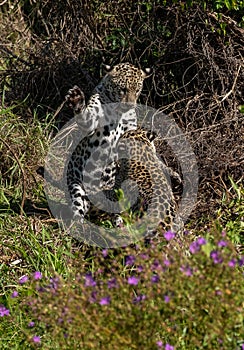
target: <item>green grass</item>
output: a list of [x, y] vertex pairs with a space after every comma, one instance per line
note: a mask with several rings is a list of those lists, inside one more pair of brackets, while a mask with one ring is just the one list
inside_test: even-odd
[[243, 247], [244, 241], [244, 219], [243, 221], [244, 215], [244, 188], [240, 180], [240, 184], [234, 182], [230, 176], [231, 185], [227, 192], [223, 194], [221, 209], [220, 209], [218, 214], [218, 218], [222, 224], [226, 229], [228, 233], [228, 236], [234, 244], [239, 245]]
[[[3, 288], [0, 304], [4, 304], [10, 311], [10, 315], [2, 317], [2, 348], [11, 348], [28, 349], [34, 346], [32, 338], [35, 334], [41, 337], [41, 343], [44, 349], [76, 349], [82, 344], [82, 349], [135, 349], [139, 348], [156, 349], [156, 342], [160, 340], [181, 349], [205, 349], [218, 348], [219, 341], [223, 342], [224, 349], [235, 349], [243, 340], [243, 276], [237, 262], [235, 268], [228, 265], [230, 261], [242, 262], [237, 257], [233, 245], [215, 229], [205, 235], [207, 242], [195, 253], [190, 255], [179, 255], [182, 250], [174, 239], [162, 247], [152, 245], [147, 248], [140, 246], [108, 251], [107, 256], [100, 250], [92, 250], [89, 258], [84, 259], [84, 251], [72, 251], [72, 241], [67, 237], [61, 241], [56, 229], [56, 239], [42, 227], [37, 236], [29, 226], [22, 237], [16, 232], [16, 246], [12, 242], [14, 235], [10, 238], [8, 248], [22, 259], [22, 263], [3, 268], [1, 284]], [[210, 254], [218, 248], [222, 261], [214, 262]], [[193, 237], [187, 235], [184, 244], [183, 251], [189, 250]], [[32, 276], [34, 271], [42, 271], [42, 279], [35, 281]], [[128, 284], [128, 277], [138, 277], [138, 284], [132, 285]], [[50, 287], [50, 276], [59, 279], [58, 285]], [[115, 277], [117, 286], [109, 289], [106, 284]], [[101, 298], [109, 297], [111, 301], [108, 305], [100, 305]], [[28, 275], [29, 279], [25, 284], [19, 284], [19, 277]], [[222, 241], [227, 242], [227, 247], [217, 248]], [[20, 294], [15, 299], [10, 296], [15, 290]], [[144, 295], [146, 298], [134, 303], [135, 298]], [[96, 293], [94, 302], [90, 302], [92, 291]], [[35, 325], [32, 329], [28, 325], [30, 321], [34, 321]], [[126, 263], [126, 258], [131, 257], [132, 263]], [[153, 275], [160, 279], [152, 283]], [[165, 259], [170, 262], [170, 266], [165, 265]], [[85, 279], [94, 283], [84, 284]], [[169, 302], [165, 302], [165, 296], [169, 297]], [[93, 275], [86, 275], [90, 270]]]
[[[244, 340], [243, 321], [243, 302], [244, 298], [242, 261], [236, 252], [234, 244], [243, 245], [243, 187], [233, 182], [228, 193], [224, 194], [217, 221], [209, 221], [210, 230], [199, 229], [186, 236], [182, 246], [175, 240], [167, 242], [164, 238], [161, 243], [147, 247], [139, 243], [137, 247], [128, 247], [105, 252], [99, 249], [81, 246], [59, 227], [47, 211], [42, 179], [36, 175], [36, 168], [43, 163], [48, 147], [49, 134], [54, 127], [50, 115], [41, 123], [36, 115], [22, 118], [16, 113], [17, 107], [2, 108], [0, 122], [1, 142], [0, 151], [2, 162], [0, 166], [1, 173], [0, 186], [0, 303], [9, 310], [9, 314], [0, 318], [0, 341], [1, 349], [31, 349], [35, 348], [56, 349], [158, 349], [157, 342], [162, 341], [164, 348], [167, 343], [177, 349], [187, 350], [206, 349], [239, 349]], [[208, 241], [194, 253], [189, 253], [189, 248], [197, 237], [203, 237]], [[222, 260], [215, 263], [211, 252], [218, 250]], [[129, 285], [128, 278], [133, 276], [139, 279], [138, 285]], [[42, 280], [33, 280], [34, 271], [41, 271]], [[50, 287], [50, 278], [59, 278], [59, 285]], [[116, 278], [116, 288], [108, 288], [108, 281]], [[108, 305], [99, 305], [103, 297], [110, 297]], [[96, 286], [85, 286], [84, 280], [96, 281]], [[26, 283], [20, 284], [19, 279], [26, 275], [29, 279]], [[41, 343], [34, 343], [33, 339], [35, 335], [41, 337]], [[136, 259], [131, 265], [126, 262], [129, 256]], [[90, 302], [92, 291], [96, 293], [96, 300]], [[218, 243], [224, 240], [228, 246], [219, 247]], [[14, 298], [10, 297], [15, 290], [19, 295]], [[170, 262], [170, 266], [163, 265], [166, 258]], [[28, 326], [30, 321], [36, 322], [33, 328]], [[161, 282], [151, 282], [153, 276]], [[26, 204], [21, 207], [24, 198]], [[231, 261], [236, 266], [229, 266]], [[167, 295], [169, 302], [164, 301]], [[92, 272], [92, 277], [86, 273]]]

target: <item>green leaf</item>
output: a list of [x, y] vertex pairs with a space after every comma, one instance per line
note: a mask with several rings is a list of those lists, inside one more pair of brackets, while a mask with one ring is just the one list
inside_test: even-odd
[[202, 251], [204, 252], [207, 257], [209, 257], [210, 253], [213, 249], [213, 245], [209, 242], [206, 243], [206, 244], [202, 246]]

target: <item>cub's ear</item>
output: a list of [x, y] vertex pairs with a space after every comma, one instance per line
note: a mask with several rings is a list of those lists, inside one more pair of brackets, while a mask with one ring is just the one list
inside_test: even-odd
[[153, 71], [153, 69], [151, 68], [146, 68], [142, 70], [144, 77], [147, 78], [152, 75]]
[[103, 69], [107, 72], [110, 72], [112, 70], [112, 66], [105, 64], [102, 65]]

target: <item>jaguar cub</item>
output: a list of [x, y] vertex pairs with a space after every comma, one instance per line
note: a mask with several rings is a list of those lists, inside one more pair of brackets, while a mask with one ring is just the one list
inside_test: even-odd
[[81, 140], [73, 152], [67, 168], [67, 184], [71, 199], [71, 205], [74, 217], [83, 222], [86, 214], [91, 206], [91, 201], [95, 200], [96, 194], [100, 192], [102, 188], [112, 188], [114, 185], [118, 157], [116, 149], [118, 141], [125, 132], [137, 129], [137, 119], [135, 105], [143, 87], [143, 81], [150, 73], [149, 68], [144, 71], [128, 63], [122, 63], [115, 66], [111, 69], [107, 67], [107, 73], [101, 81], [95, 88], [86, 106], [84, 96], [81, 90], [76, 86], [67, 93], [66, 100], [73, 107], [75, 118], [81, 132]]
[[157, 137], [156, 133], [138, 127], [136, 130], [131, 130], [124, 133], [120, 139], [118, 144], [119, 164], [118, 170], [115, 177], [115, 184], [114, 189], [105, 192], [107, 197], [112, 202], [117, 200], [116, 191], [122, 188], [127, 202], [131, 204], [130, 210], [134, 213], [138, 213], [141, 218], [146, 214], [147, 230], [144, 235], [152, 234], [155, 235], [157, 230], [161, 230], [165, 231], [170, 230], [177, 232], [183, 227], [183, 223], [177, 214], [177, 205], [172, 191], [170, 178], [175, 175], [172, 170], [165, 165], [158, 156], [154, 144], [154, 142]]

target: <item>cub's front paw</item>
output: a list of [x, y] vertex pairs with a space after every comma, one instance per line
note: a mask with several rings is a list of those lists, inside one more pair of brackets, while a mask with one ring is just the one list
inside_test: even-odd
[[66, 94], [65, 99], [69, 107], [73, 108], [73, 109], [75, 113], [80, 113], [85, 107], [85, 97], [83, 92], [78, 86], [74, 86], [73, 88], [69, 90], [67, 96]]

